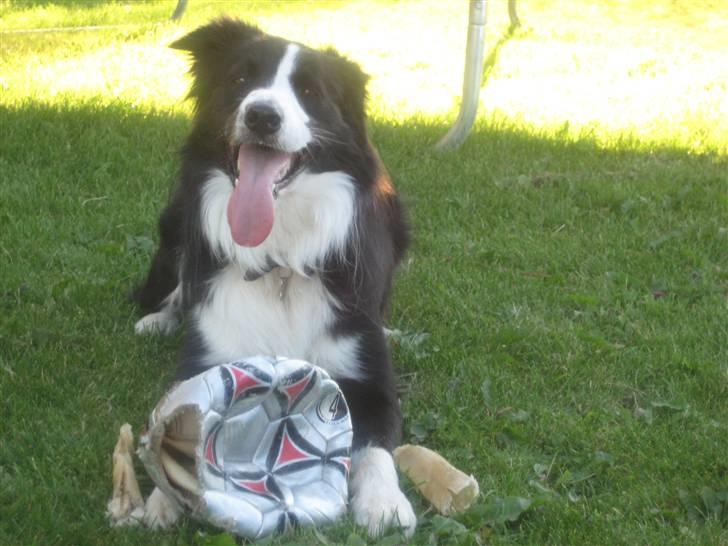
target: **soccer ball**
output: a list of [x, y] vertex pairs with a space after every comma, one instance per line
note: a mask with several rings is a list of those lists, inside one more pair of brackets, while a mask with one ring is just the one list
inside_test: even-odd
[[173, 388], [152, 413], [147, 434], [141, 439], [140, 456], [156, 484], [198, 518], [251, 540], [277, 532], [284, 532], [292, 527], [318, 525], [331, 522], [347, 510], [347, 482], [351, 461], [352, 427], [348, 408], [340, 389], [324, 370], [304, 361], [277, 357], [255, 356], [215, 367]]

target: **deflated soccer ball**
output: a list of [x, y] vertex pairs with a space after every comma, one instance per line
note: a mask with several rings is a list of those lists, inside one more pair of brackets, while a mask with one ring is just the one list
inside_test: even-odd
[[153, 480], [166, 493], [196, 517], [239, 535], [253, 539], [298, 526], [319, 525], [332, 522], [346, 511], [352, 430], [348, 408], [340, 389], [324, 370], [304, 361], [272, 357], [257, 356], [215, 367], [174, 387], [157, 406], [150, 417], [148, 432], [142, 436], [139, 454]]

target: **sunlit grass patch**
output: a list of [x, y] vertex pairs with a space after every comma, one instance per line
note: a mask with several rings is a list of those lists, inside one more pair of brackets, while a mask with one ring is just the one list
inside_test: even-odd
[[[73, 25], [87, 19], [93, 23], [126, 22], [137, 25], [128, 28], [53, 34], [4, 34], [0, 82], [6, 104], [29, 96], [41, 101], [98, 95], [106, 100], [176, 109], [183, 100], [187, 84], [184, 56], [166, 47], [173, 39], [216, 14], [229, 13], [253, 20], [269, 31], [316, 46], [333, 45], [362, 64], [371, 75], [371, 115], [402, 123], [412, 116], [441, 120], [454, 114], [460, 93], [467, 11], [465, 3], [433, 2], [318, 2], [305, 9], [301, 3], [215, 3], [195, 1], [180, 26], [166, 21], [174, 4], [100, 4], [81, 10], [72, 2], [69, 6], [41, 5], [22, 11], [6, 10], [7, 28]], [[728, 63], [724, 63], [728, 45], [728, 7], [704, 1], [687, 10], [672, 10], [667, 2], [592, 4], [555, 3], [535, 1], [521, 3], [523, 26], [508, 40], [500, 42], [495, 65], [486, 68], [486, 82], [481, 92], [482, 116], [496, 111], [528, 127], [565, 129], [606, 141], [620, 134], [692, 149], [725, 151], [728, 138]], [[492, 3], [486, 48], [493, 48], [505, 32], [507, 21], [504, 6]]]

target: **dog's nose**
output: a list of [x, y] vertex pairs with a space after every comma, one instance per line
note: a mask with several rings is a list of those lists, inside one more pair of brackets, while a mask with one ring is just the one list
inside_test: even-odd
[[250, 131], [259, 136], [269, 136], [276, 132], [280, 129], [282, 121], [281, 116], [276, 108], [266, 103], [253, 103], [246, 109], [244, 121]]

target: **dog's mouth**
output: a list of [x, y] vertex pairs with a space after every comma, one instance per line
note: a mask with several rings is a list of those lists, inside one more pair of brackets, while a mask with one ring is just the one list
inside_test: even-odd
[[298, 152], [288, 152], [269, 146], [259, 143], [244, 143], [234, 151], [235, 161], [234, 176], [235, 174], [234, 184], [236, 187], [239, 182], [241, 170], [247, 167], [249, 163], [250, 154], [264, 156], [267, 154], [283, 154], [287, 156], [287, 160], [282, 164], [280, 169], [274, 174], [272, 184], [272, 192], [275, 198], [278, 192], [289, 185], [303, 169], [305, 165], [305, 149]]
[[237, 150], [235, 165], [235, 177], [234, 188], [227, 206], [227, 217], [233, 239], [238, 245], [252, 247], [260, 245], [268, 236], [272, 230], [274, 215], [274, 200], [282, 189], [290, 185], [303, 168], [305, 161], [303, 152], [289, 152], [255, 143], [243, 143]]

